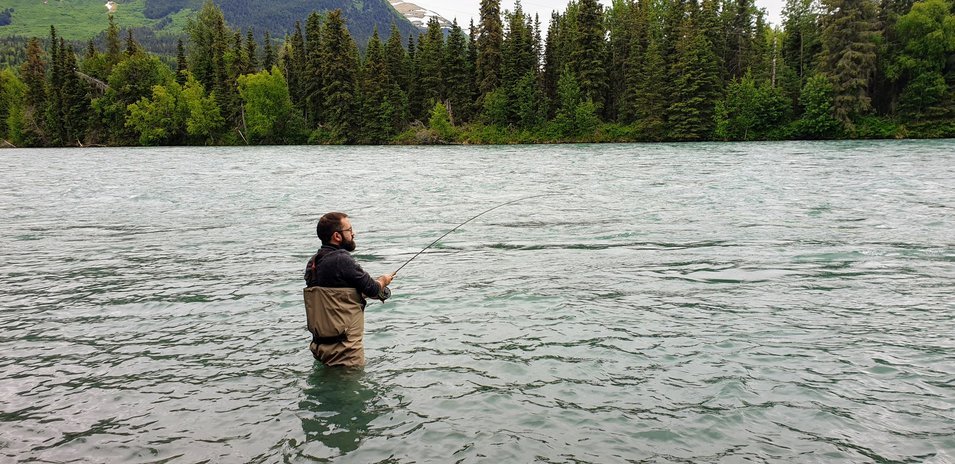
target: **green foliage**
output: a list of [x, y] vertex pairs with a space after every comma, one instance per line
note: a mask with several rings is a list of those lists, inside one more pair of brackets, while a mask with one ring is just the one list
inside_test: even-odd
[[151, 98], [154, 86], [166, 84], [174, 80], [173, 72], [156, 57], [142, 53], [138, 53], [118, 63], [114, 68], [108, 81], [109, 89], [102, 97], [93, 103], [94, 108], [98, 114], [108, 142], [117, 145], [129, 145], [134, 144], [138, 137], [125, 123], [129, 105], [136, 103], [145, 98]]
[[866, 139], [884, 139], [897, 138], [902, 135], [901, 128], [888, 118], [873, 116], [868, 116], [859, 119], [854, 125], [854, 131], [850, 134], [853, 138]]
[[876, 68], [878, 32], [875, 4], [868, 0], [824, 0], [827, 11], [821, 36], [823, 47], [820, 57], [822, 65], [821, 70], [828, 76], [833, 88], [833, 102], [834, 116], [844, 124], [850, 127], [852, 119], [867, 114], [872, 108], [869, 88]]
[[[18, 145], [243, 143], [299, 143], [307, 132], [311, 143], [510, 143], [802, 138], [951, 136], [955, 115], [955, 22], [951, 0], [885, 0], [877, 22], [872, 0], [826, 0], [822, 11], [813, 0], [788, 0], [782, 29], [771, 30], [752, 0], [706, 0], [659, 2], [651, 0], [573, 1], [552, 16], [545, 46], [542, 50], [540, 22], [525, 14], [519, 2], [502, 14], [499, 0], [482, 0], [480, 24], [467, 35], [455, 24], [446, 36], [435, 20], [421, 36], [407, 34], [399, 23], [393, 24], [386, 45], [374, 32], [362, 60], [352, 34], [359, 11], [372, 15], [382, 1], [314, 0], [315, 9], [335, 4], [344, 10], [309, 14], [304, 27], [288, 28], [303, 17], [290, 15], [300, 5], [294, 0], [281, 12], [248, 1], [205, 2], [185, 29], [189, 38], [178, 48], [176, 35], [157, 36], [154, 30], [130, 27], [127, 14], [142, 0], [121, 3], [119, 13], [96, 20], [107, 31], [87, 42], [81, 63], [61, 30], [52, 29], [48, 40], [0, 40], [0, 63], [17, 63], [18, 72], [5, 71], [0, 89], [0, 133]], [[184, 22], [201, 0], [150, 0], [148, 14], [157, 17], [171, 13]], [[254, 18], [283, 18], [266, 28], [261, 55], [254, 34], [229, 28]], [[78, 78], [76, 69], [110, 85], [106, 91]], [[65, 10], [83, 4], [78, 0], [44, 7]], [[269, 39], [271, 27], [286, 38], [283, 43]], [[158, 46], [163, 56], [146, 54]], [[119, 35], [127, 36], [126, 54]]]
[[440, 102], [435, 104], [430, 113], [428, 128], [436, 135], [438, 141], [445, 142], [453, 141], [456, 132], [450, 121], [450, 116], [447, 107]]
[[802, 117], [796, 122], [795, 131], [795, 136], [811, 139], [823, 139], [834, 138], [840, 135], [841, 123], [833, 117], [833, 86], [825, 75], [818, 74], [809, 78], [801, 93], [800, 103], [803, 108]]
[[[98, 34], [106, 29], [107, 11], [102, 0], [79, 0], [42, 2], [37, 0], [4, 0], [3, 5], [14, 10], [11, 23], [0, 28], [0, 36], [43, 36], [47, 34], [51, 24], [56, 25], [61, 36], [69, 40], [85, 40]], [[138, 27], [158, 24], [147, 18], [144, 13], [147, 0], [127, 0], [120, 3], [115, 15], [124, 27]]]
[[304, 138], [304, 122], [300, 114], [293, 105], [285, 78], [276, 66], [270, 71], [264, 71], [254, 74], [240, 76], [238, 82], [240, 96], [244, 103], [243, 108], [248, 140], [252, 143], [269, 144], [298, 143]]
[[747, 74], [742, 79], [733, 81], [729, 86], [724, 99], [718, 102], [716, 110], [716, 137], [725, 140], [754, 140], [770, 138], [773, 130], [788, 123], [791, 111], [791, 106], [780, 89], [773, 87], [766, 82], [758, 86], [751, 74]]
[[916, 122], [942, 119], [955, 115], [955, 109], [947, 105], [946, 97], [953, 82], [946, 82], [944, 74], [948, 61], [955, 52], [955, 15], [949, 2], [945, 0], [925, 0], [914, 4], [910, 12], [900, 17], [895, 27], [902, 49], [888, 69], [887, 74], [890, 79], [904, 84], [899, 100], [901, 112], [906, 118]]
[[22, 109], [16, 109], [22, 105], [23, 92], [25, 94], [25, 86], [13, 72], [9, 69], [0, 70], [0, 139], [4, 139], [9, 137], [9, 131], [11, 114], [22, 112]]
[[129, 114], [126, 125], [139, 135], [139, 140], [142, 145], [208, 144], [212, 142], [221, 129], [224, 123], [214, 97], [207, 94], [200, 83], [187, 72], [183, 73], [187, 81], [184, 86], [175, 81], [153, 86], [151, 98], [143, 98], [128, 107]]
[[128, 106], [129, 115], [126, 120], [126, 126], [131, 128], [139, 134], [139, 142], [143, 145], [166, 145], [177, 144], [182, 142], [186, 118], [188, 111], [181, 96], [182, 88], [176, 81], [163, 85], [153, 86], [151, 99], [144, 97], [138, 102]]
[[480, 13], [480, 20], [478, 28], [476, 72], [481, 101], [487, 95], [496, 90], [501, 83], [503, 35], [503, 26], [501, 17], [500, 0], [481, 0]]

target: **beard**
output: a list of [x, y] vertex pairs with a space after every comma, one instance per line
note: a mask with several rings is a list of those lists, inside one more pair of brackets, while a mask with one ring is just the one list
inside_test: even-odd
[[349, 252], [351, 252], [355, 251], [356, 247], [356, 243], [354, 239], [353, 238], [351, 239], [346, 241], [342, 241], [341, 246], [344, 249]]

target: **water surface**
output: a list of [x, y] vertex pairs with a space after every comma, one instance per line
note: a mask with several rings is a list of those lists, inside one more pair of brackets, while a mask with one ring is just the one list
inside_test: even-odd
[[[731, 462], [955, 462], [955, 144], [951, 141], [414, 148], [332, 147], [0, 150], [0, 461], [9, 462]], [[361, 371], [327, 370], [314, 363], [308, 351], [301, 292], [303, 264], [318, 246], [314, 223], [324, 211], [349, 212], [360, 246], [355, 256], [372, 275], [393, 271], [426, 244], [473, 215], [505, 201], [550, 192], [494, 211], [456, 231], [403, 269], [393, 286], [394, 298], [366, 309], [367, 367]]]

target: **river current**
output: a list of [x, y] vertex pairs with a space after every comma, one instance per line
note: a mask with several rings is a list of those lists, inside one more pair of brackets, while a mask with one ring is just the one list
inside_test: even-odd
[[[476, 463], [571, 462], [955, 462], [955, 141], [879, 141], [875, 142], [523, 146], [507, 147], [307, 147], [0, 150], [0, 462], [163, 463], [234, 462]], [[434, 239], [483, 210], [527, 196], [536, 196], [493, 210], [449, 235], [400, 271], [387, 303], [371, 302], [365, 312], [367, 366], [361, 370], [329, 370], [314, 362], [307, 348], [302, 292], [304, 263], [319, 246], [314, 226], [321, 213], [337, 210], [350, 214], [359, 245], [354, 257], [374, 276], [393, 271]]]

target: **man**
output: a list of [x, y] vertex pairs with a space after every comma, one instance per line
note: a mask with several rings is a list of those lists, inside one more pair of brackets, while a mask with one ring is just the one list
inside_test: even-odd
[[383, 275], [375, 279], [362, 269], [350, 254], [356, 247], [355, 234], [347, 213], [331, 212], [321, 217], [317, 225], [317, 234], [323, 245], [308, 262], [305, 272], [306, 287], [304, 293], [308, 329], [313, 336], [310, 348], [313, 356], [327, 366], [361, 366], [365, 364], [363, 344], [365, 297], [378, 298], [384, 301], [391, 293], [387, 288], [395, 275]]

